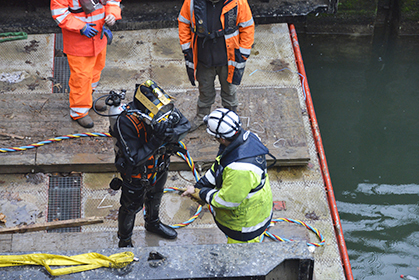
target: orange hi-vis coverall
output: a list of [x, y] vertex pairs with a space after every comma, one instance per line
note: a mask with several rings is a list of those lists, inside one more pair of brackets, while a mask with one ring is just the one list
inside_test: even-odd
[[[99, 83], [101, 72], [105, 66], [107, 41], [106, 35], [100, 40], [100, 35], [107, 15], [112, 14], [116, 20], [121, 19], [121, 15], [120, 0], [108, 0], [105, 6], [98, 3], [95, 10], [89, 14], [85, 13], [79, 0], [51, 0], [50, 4], [52, 16], [62, 30], [63, 40], [63, 51], [67, 56], [71, 72], [69, 81], [70, 93], [70, 115], [75, 120], [86, 116], [92, 106], [92, 92]], [[96, 36], [89, 38], [81, 34], [80, 31], [87, 23], [96, 24], [92, 27], [99, 31]]]
[[181, 9], [178, 19], [178, 24], [180, 44], [185, 57], [186, 66], [189, 78], [193, 82], [195, 77], [198, 60], [198, 55], [197, 36], [220, 37], [220, 35], [224, 37], [226, 43], [228, 64], [228, 74], [227, 81], [233, 84], [240, 85], [244, 71], [246, 61], [250, 54], [254, 38], [254, 20], [249, 6], [247, 0], [225, 0], [220, 19], [223, 29], [218, 31], [214, 34], [208, 33], [206, 26], [208, 24], [205, 15], [201, 15], [207, 0], [185, 0]]

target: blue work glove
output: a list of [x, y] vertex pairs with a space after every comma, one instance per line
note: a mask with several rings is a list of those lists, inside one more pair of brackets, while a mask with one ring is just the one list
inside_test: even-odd
[[109, 46], [112, 42], [113, 36], [111, 30], [105, 25], [103, 25], [101, 34], [100, 39], [104, 38], [103, 37], [103, 35], [105, 35], [107, 39], [107, 43]]
[[96, 26], [96, 24], [87, 23], [80, 31], [81, 34], [87, 36], [85, 37], [91, 38], [98, 34], [98, 30], [97, 30], [91, 26]]

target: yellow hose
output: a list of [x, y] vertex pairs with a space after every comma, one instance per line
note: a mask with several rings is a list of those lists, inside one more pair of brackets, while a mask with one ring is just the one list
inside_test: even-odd
[[[103, 267], [116, 268], [120, 268], [124, 267], [133, 261], [135, 255], [130, 251], [125, 252], [114, 254], [108, 257], [94, 252], [71, 256], [56, 255], [43, 253], [19, 255], [4, 255], [0, 256], [0, 267], [4, 267], [26, 265], [43, 265], [52, 276], [57, 276], [85, 271]], [[50, 266], [73, 266], [64, 268], [51, 269]]]

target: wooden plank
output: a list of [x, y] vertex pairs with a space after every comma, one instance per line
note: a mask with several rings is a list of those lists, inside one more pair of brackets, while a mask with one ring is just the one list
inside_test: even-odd
[[38, 224], [19, 226], [8, 228], [4, 228], [0, 229], [0, 234], [11, 233], [20, 233], [37, 231], [53, 229], [60, 228], [80, 226], [101, 223], [103, 223], [103, 218], [95, 217], [88, 217], [86, 218], [82, 218], [67, 220], [59, 221], [55, 221]]
[[[241, 104], [238, 109], [238, 113], [242, 121], [242, 126], [245, 130], [249, 130], [257, 134], [270, 151], [277, 158], [277, 165], [306, 165], [310, 158], [308, 150], [306, 135], [304, 127], [302, 115], [303, 113], [299, 104], [298, 95], [296, 88], [241, 88], [238, 94], [238, 98]], [[198, 165], [202, 165], [204, 169], [212, 163], [217, 153], [219, 144], [214, 139], [205, 132], [205, 127], [201, 126], [199, 129], [187, 135], [183, 142], [185, 143], [192, 158]], [[190, 102], [177, 102], [176, 105], [188, 118], [192, 118], [195, 110], [190, 110]], [[219, 96], [217, 93], [216, 103], [211, 109], [221, 107]], [[193, 99], [193, 96], [187, 99]]]

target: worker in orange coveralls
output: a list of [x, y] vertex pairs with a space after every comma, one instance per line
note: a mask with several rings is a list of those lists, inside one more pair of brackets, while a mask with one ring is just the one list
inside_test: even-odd
[[[70, 92], [69, 96], [70, 106], [70, 115], [72, 119], [77, 121], [80, 125], [86, 128], [92, 128], [94, 125], [93, 121], [88, 114], [92, 106], [92, 94], [99, 82], [102, 70], [105, 66], [107, 45], [111, 43], [112, 39], [112, 34], [108, 27], [114, 25], [115, 21], [121, 19], [121, 15], [120, 0], [51, 0], [50, 4], [52, 16], [62, 30], [63, 38], [63, 51], [67, 56], [68, 61], [71, 72], [69, 82]], [[97, 104], [95, 109], [99, 111], [106, 111], [106, 105]]]

